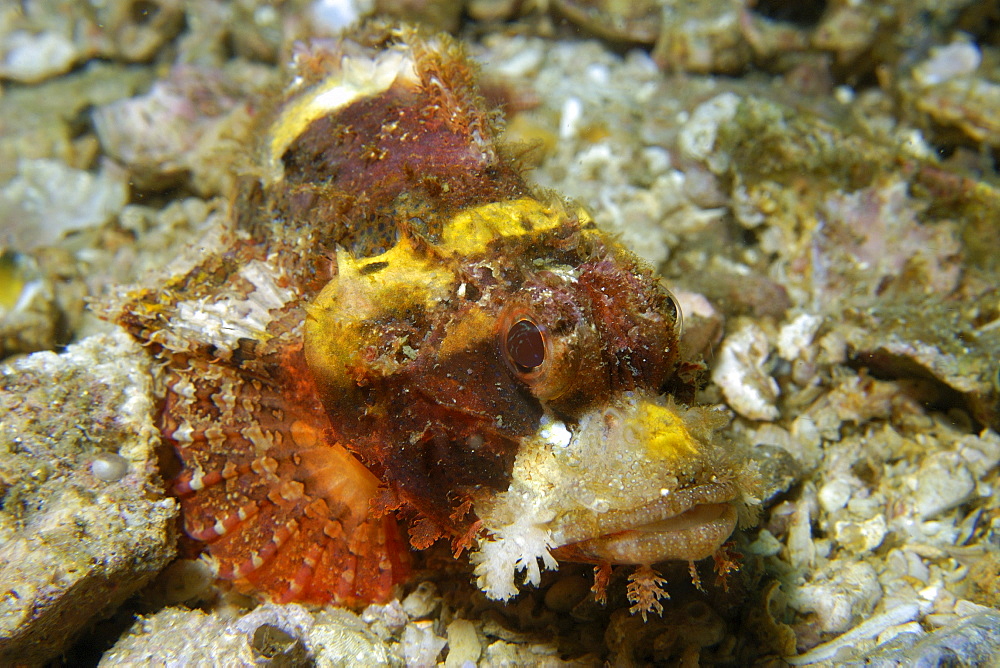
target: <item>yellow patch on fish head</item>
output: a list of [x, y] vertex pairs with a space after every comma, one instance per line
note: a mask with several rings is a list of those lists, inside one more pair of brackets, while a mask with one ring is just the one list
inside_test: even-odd
[[373, 368], [373, 361], [364, 357], [380, 338], [384, 328], [415, 313], [429, 311], [454, 293], [455, 277], [449, 269], [441, 264], [436, 255], [405, 234], [391, 250], [372, 258], [356, 259], [343, 249], [337, 253], [337, 274], [307, 308], [308, 315], [305, 325], [305, 348], [307, 361], [316, 377], [327, 389], [352, 394], [363, 380], [358, 375], [362, 370]]
[[[489, 244], [497, 239], [530, 235], [557, 229], [569, 221], [569, 215], [564, 208], [556, 204], [547, 204], [531, 198], [512, 200], [486, 204], [460, 212], [447, 223], [442, 232], [442, 247], [458, 255], [467, 255], [484, 251]], [[573, 213], [582, 227], [591, 221], [582, 210]]]
[[681, 418], [671, 407], [650, 402], [643, 402], [637, 407], [636, 418], [636, 428], [646, 432], [645, 445], [649, 455], [657, 459], [681, 459], [697, 457], [699, 453], [698, 444], [691, 435]]

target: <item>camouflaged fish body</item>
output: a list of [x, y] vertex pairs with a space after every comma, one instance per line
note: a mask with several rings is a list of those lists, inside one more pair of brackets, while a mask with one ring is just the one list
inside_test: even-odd
[[[682, 408], [667, 391], [685, 387], [676, 375], [680, 316], [675, 303], [646, 265], [599, 230], [583, 210], [533, 193], [498, 139], [495, 118], [476, 91], [473, 71], [458, 46], [445, 37], [425, 39], [403, 30], [373, 33], [298, 52], [286, 98], [273, 110], [257, 177], [244, 180], [230, 232], [198, 261], [156, 289], [132, 293], [118, 319], [167, 364], [163, 434], [176, 448], [184, 468], [175, 483], [188, 535], [201, 542], [218, 575], [276, 600], [359, 602], [384, 599], [407, 574], [408, 556], [396, 519], [409, 523], [409, 543], [419, 550], [444, 536], [471, 550], [480, 587], [494, 599], [516, 594], [519, 570], [531, 584], [561, 560], [648, 566], [668, 559], [697, 560], [717, 553], [745, 511], [752, 478], [712, 434], [722, 418], [709, 408]], [[645, 610], [641, 589], [656, 590], [655, 574], [630, 589]]]

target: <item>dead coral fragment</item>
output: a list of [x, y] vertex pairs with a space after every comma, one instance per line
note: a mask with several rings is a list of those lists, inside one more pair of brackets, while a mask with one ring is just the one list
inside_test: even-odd
[[766, 333], [754, 323], [747, 321], [741, 328], [726, 338], [721, 349], [718, 363], [713, 373], [713, 379], [721, 388], [730, 406], [742, 416], [756, 420], [775, 420], [778, 416], [778, 409], [775, 404], [780, 390], [776, 382], [767, 372], [765, 365], [769, 355], [769, 345]]

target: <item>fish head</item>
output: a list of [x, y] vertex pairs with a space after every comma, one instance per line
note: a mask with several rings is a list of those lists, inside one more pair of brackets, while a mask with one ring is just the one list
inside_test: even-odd
[[309, 308], [305, 337], [306, 355], [336, 429], [408, 504], [448, 535], [461, 537], [472, 527], [482, 528], [473, 557], [483, 590], [498, 599], [515, 593], [514, 572], [526, 569], [528, 581], [537, 582], [540, 562], [551, 567], [560, 559], [598, 563], [650, 564], [670, 559], [695, 560], [713, 554], [735, 528], [746, 487], [734, 459], [712, 434], [726, 418], [708, 408], [682, 408], [665, 391], [677, 374], [681, 316], [678, 305], [649, 267], [597, 228], [584, 212], [561, 203], [523, 198], [468, 208], [448, 218], [433, 235], [404, 228], [392, 250], [360, 260], [345, 251], [338, 253], [336, 275]]

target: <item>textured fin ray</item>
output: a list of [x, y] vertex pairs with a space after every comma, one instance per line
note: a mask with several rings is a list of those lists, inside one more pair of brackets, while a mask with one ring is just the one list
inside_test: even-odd
[[304, 267], [300, 253], [282, 249], [282, 239], [272, 239], [272, 252], [264, 255], [260, 246], [239, 242], [227, 253], [205, 256], [187, 275], [159, 292], [141, 291], [124, 303], [118, 320], [167, 361], [164, 406], [160, 424], [163, 437], [174, 446], [183, 468], [172, 484], [180, 500], [187, 535], [205, 544], [205, 556], [220, 577], [273, 600], [352, 603], [387, 599], [394, 585], [407, 576], [408, 558], [391, 517], [373, 517], [371, 503], [380, 482], [350, 452], [332, 440], [329, 420], [321, 405], [301, 352], [302, 303], [326, 277], [314, 266]]

